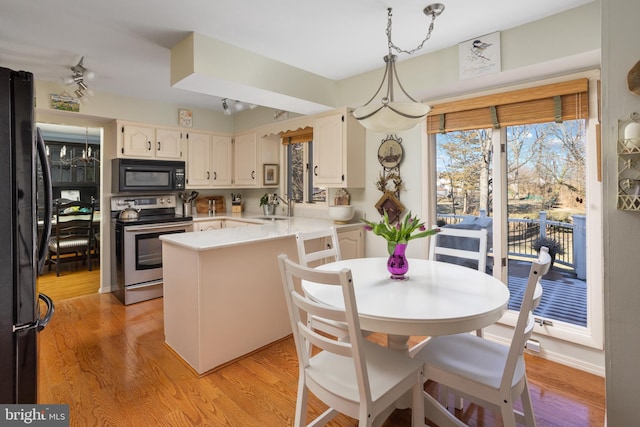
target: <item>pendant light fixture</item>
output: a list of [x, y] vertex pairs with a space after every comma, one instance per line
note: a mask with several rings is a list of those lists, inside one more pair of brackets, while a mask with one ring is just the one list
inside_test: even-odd
[[[412, 54], [423, 47], [424, 43], [430, 38], [434, 27], [434, 21], [444, 10], [444, 4], [435, 3], [428, 6], [423, 10], [424, 14], [432, 18], [425, 39], [415, 48], [409, 51], [401, 49], [392, 42], [392, 8], [388, 8], [387, 35], [389, 52], [384, 58], [385, 64], [385, 72], [381, 83], [377, 91], [367, 103], [353, 111], [353, 116], [366, 128], [377, 132], [390, 133], [412, 129], [420, 123], [430, 110], [430, 106], [417, 101], [406, 92], [399, 79], [396, 69], [396, 61], [397, 57], [393, 52]], [[395, 83], [409, 101], [396, 101], [394, 87]], [[379, 100], [377, 98], [386, 83], [386, 91]]]

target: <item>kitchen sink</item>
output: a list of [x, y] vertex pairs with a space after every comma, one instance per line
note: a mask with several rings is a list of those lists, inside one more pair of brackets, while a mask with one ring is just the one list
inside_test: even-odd
[[290, 219], [288, 217], [278, 216], [260, 216], [258, 217], [253, 217], [256, 219], [272, 221], [282, 220], [286, 220]]

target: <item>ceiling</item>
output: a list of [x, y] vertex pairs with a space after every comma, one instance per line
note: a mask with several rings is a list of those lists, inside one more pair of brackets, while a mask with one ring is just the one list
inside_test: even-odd
[[[0, 66], [31, 71], [38, 80], [61, 82], [63, 77], [71, 74], [70, 68], [84, 55], [84, 65], [96, 75], [89, 83], [91, 90], [108, 92], [156, 101], [222, 111], [218, 97], [170, 87], [170, 49], [193, 31], [329, 79], [338, 80], [382, 67], [382, 58], [388, 51], [385, 32], [388, 6], [393, 8], [393, 43], [407, 50], [415, 48], [425, 37], [430, 19], [421, 12], [430, 2], [411, 0], [305, 0], [187, 0], [173, 1], [143, 0], [127, 1], [63, 0], [35, 2], [31, 0], [0, 0]], [[481, 35], [504, 30], [588, 3], [594, 0], [548, 0], [526, 1], [500, 0], [456, 0], [445, 3], [445, 11], [436, 21], [432, 37], [416, 55], [438, 50]]]

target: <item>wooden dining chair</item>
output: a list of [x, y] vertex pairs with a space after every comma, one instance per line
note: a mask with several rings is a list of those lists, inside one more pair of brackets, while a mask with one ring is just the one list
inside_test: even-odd
[[56, 276], [60, 276], [60, 266], [61, 262], [82, 260], [83, 265], [88, 264], [88, 270], [92, 272], [92, 256], [91, 252], [94, 248], [93, 219], [95, 208], [94, 203], [79, 201], [62, 202], [58, 200], [54, 205], [55, 224], [52, 228], [52, 232], [48, 244], [48, 254], [49, 272], [54, 263], [56, 267]]
[[[413, 357], [424, 362], [424, 380], [431, 380], [454, 391], [455, 395], [501, 413], [504, 426], [515, 427], [517, 421], [535, 427], [535, 419], [531, 402], [526, 375], [525, 362], [523, 354], [525, 343], [531, 336], [535, 323], [532, 311], [537, 307], [542, 296], [541, 278], [549, 271], [551, 260], [547, 248], [543, 246], [537, 260], [532, 263], [524, 296], [510, 346], [506, 346], [468, 333], [432, 337]], [[524, 412], [516, 411], [513, 404], [520, 397]], [[440, 394], [441, 401], [445, 406], [449, 396]]]
[[[423, 362], [404, 353], [380, 346], [363, 338], [361, 332], [351, 271], [347, 269], [336, 271], [324, 271], [295, 264], [284, 254], [277, 256], [299, 363], [299, 376], [294, 425], [299, 427], [306, 424], [309, 391], [330, 407], [310, 424], [323, 425], [339, 413], [358, 419], [360, 426], [372, 426], [377, 416], [385, 411], [407, 392], [412, 392], [412, 426], [424, 425], [424, 414], [422, 368]], [[344, 308], [325, 305], [310, 299], [294, 283], [300, 279], [332, 287], [338, 287], [344, 302]], [[306, 317], [316, 316], [347, 324], [349, 341], [342, 341], [327, 336], [312, 328], [302, 319]], [[322, 351], [310, 352], [313, 345]]]

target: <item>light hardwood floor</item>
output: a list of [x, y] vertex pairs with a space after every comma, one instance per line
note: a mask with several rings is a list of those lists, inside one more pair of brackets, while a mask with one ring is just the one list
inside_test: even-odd
[[56, 276], [55, 267], [50, 272], [46, 265], [42, 276], [39, 276], [37, 281], [38, 291], [47, 295], [53, 299], [54, 303], [66, 299], [91, 294], [97, 293], [100, 287], [100, 267], [99, 262], [95, 261], [91, 272], [87, 270], [86, 266], [82, 266], [81, 262], [71, 262], [60, 265], [60, 276]]
[[[163, 344], [163, 302], [161, 298], [124, 307], [112, 294], [94, 294], [56, 301], [56, 313], [51, 322], [40, 335], [40, 352], [39, 403], [70, 403], [71, 426], [259, 426], [263, 427], [292, 425], [295, 408], [298, 369], [295, 348], [291, 337], [199, 379]], [[534, 357], [527, 357], [527, 369], [538, 426], [602, 426], [604, 421], [604, 379]], [[459, 418], [473, 426], [500, 426], [502, 422], [489, 411], [473, 407], [456, 413]], [[385, 427], [410, 426], [410, 410], [396, 410], [385, 423]], [[333, 426], [356, 426], [356, 421], [341, 415], [328, 425]], [[315, 416], [324, 410], [324, 405], [312, 396], [310, 400], [311, 410]], [[372, 338], [383, 343], [384, 337], [373, 333]]]

